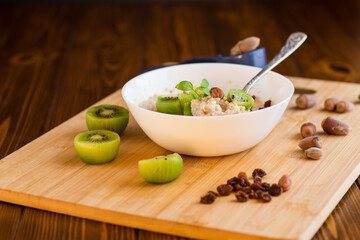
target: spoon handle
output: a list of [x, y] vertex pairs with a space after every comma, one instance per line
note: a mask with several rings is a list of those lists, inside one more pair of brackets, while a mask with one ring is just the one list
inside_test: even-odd
[[269, 71], [275, 67], [292, 53], [306, 40], [307, 36], [305, 33], [300, 32], [296, 32], [291, 34], [287, 40], [286, 44], [282, 47], [281, 51], [266, 65], [263, 69], [248, 82], [243, 89], [244, 91], [248, 93], [250, 89], [258, 79], [259, 79]]

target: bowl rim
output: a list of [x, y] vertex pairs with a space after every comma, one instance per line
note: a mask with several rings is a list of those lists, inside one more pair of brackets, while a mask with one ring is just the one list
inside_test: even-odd
[[134, 103], [130, 100], [124, 95], [124, 91], [129, 87], [130, 82], [138, 78], [151, 73], [155, 71], [165, 71], [169, 69], [187, 66], [202, 65], [230, 65], [234, 66], [238, 65], [242, 67], [256, 69], [261, 70], [261, 68], [252, 66], [239, 64], [235, 63], [219, 63], [215, 62], [213, 63], [193, 63], [177, 65], [169, 66], [165, 68], [156, 69], [142, 73], [132, 78], [125, 83], [121, 90], [122, 96], [126, 104], [130, 104], [136, 108], [149, 113], [161, 116], [167, 116], [171, 118], [175, 118], [200, 119], [209, 119], [228, 118], [232, 118], [242, 116], [246, 116], [259, 113], [257, 112], [264, 112], [269, 111], [274, 108], [281, 105], [289, 100], [293, 95], [295, 91], [295, 88], [292, 82], [286, 77], [278, 73], [273, 71], [268, 72], [276, 75], [280, 77], [288, 84], [292, 87], [291, 94], [281, 101], [272, 106], [254, 111], [246, 112], [235, 114], [222, 115], [210, 116], [192, 116], [178, 115], [162, 113], [155, 111], [150, 110], [141, 107]]

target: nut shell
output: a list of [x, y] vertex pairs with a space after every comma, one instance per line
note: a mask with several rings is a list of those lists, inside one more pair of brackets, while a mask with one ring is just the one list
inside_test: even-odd
[[336, 112], [341, 113], [349, 112], [353, 109], [354, 105], [353, 103], [346, 101], [339, 101], [337, 105], [336, 106]]
[[297, 107], [301, 109], [307, 109], [312, 107], [317, 103], [317, 99], [315, 95], [311, 94], [302, 94], [297, 97], [296, 102]]
[[324, 104], [324, 108], [328, 111], [334, 111], [336, 107], [336, 106], [339, 101], [337, 98], [331, 97], [333, 98], [329, 98], [325, 100]]
[[322, 121], [321, 125], [323, 129], [326, 133], [337, 135], [347, 135], [352, 130], [351, 126], [347, 123], [341, 120], [331, 117], [327, 117]]
[[316, 136], [309, 136], [311, 137], [307, 137], [301, 140], [298, 145], [302, 150], [305, 150], [309, 148], [314, 147], [321, 148], [322, 146], [322, 142], [320, 138]]
[[305, 138], [311, 136], [315, 136], [316, 132], [316, 127], [313, 123], [309, 122], [305, 122], [307, 123], [302, 124], [300, 131], [302, 137]]
[[279, 181], [278, 184], [283, 190], [284, 192], [290, 190], [291, 184], [292, 184], [292, 180], [290, 176], [287, 174], [286, 174], [282, 176]]
[[260, 38], [252, 36], [239, 41], [235, 45], [230, 51], [230, 55], [237, 55], [246, 52], [251, 51], [255, 49], [259, 46], [260, 42]]
[[306, 149], [304, 152], [306, 158], [310, 159], [317, 160], [321, 158], [323, 154], [323, 151], [319, 148], [315, 147], [311, 147], [311, 148]]
[[224, 93], [221, 89], [217, 87], [214, 87], [210, 89], [210, 93], [211, 97], [216, 98], [222, 98], [224, 97]]

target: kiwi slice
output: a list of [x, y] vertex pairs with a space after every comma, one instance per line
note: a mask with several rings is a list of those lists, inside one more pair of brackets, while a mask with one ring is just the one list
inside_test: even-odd
[[115, 132], [120, 135], [125, 129], [128, 123], [129, 119], [129, 111], [122, 107], [114, 105], [99, 105], [101, 106], [96, 106], [89, 109], [86, 113], [86, 123], [89, 130], [98, 130], [103, 129]]
[[249, 109], [253, 106], [254, 102], [254, 99], [248, 94], [244, 91], [239, 89], [231, 89], [228, 94], [227, 97], [227, 101], [232, 102], [237, 105], [239, 106], [243, 106], [247, 109]]
[[158, 97], [157, 101], [156, 102], [156, 108], [158, 112], [177, 115], [182, 115], [182, 111], [180, 102], [178, 98], [179, 97]]
[[95, 130], [93, 131], [89, 131], [78, 134], [74, 139], [74, 146], [77, 154], [85, 163], [94, 164], [100, 164], [108, 162], [113, 160], [118, 152], [120, 144], [120, 138], [118, 134], [114, 132], [106, 130]]
[[181, 106], [183, 114], [183, 115], [188, 116], [192, 116], [191, 107], [191, 102], [194, 98], [193, 96], [186, 94], [178, 94], [178, 96]]
[[138, 166], [141, 177], [146, 181], [152, 183], [166, 183], [174, 180], [181, 174], [183, 166], [183, 161], [181, 157], [178, 153], [174, 153], [169, 155], [160, 156], [150, 159], [142, 160], [138, 162]]

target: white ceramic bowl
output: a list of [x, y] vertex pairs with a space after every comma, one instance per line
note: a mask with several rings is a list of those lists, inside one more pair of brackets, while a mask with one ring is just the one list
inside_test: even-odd
[[272, 99], [273, 106], [256, 111], [231, 115], [217, 116], [182, 116], [165, 114], [144, 109], [138, 105], [155, 94], [162, 95], [171, 93], [181, 93], [175, 87], [181, 80], [188, 80], [193, 82], [195, 87], [200, 85], [202, 79], [206, 78], [210, 84], [209, 88], [218, 87], [222, 89], [226, 95], [230, 89], [242, 89], [248, 81], [260, 70], [259, 68], [236, 64], [214, 63], [194, 63], [167, 67], [144, 73], [128, 81], [122, 89], [122, 95], [131, 113], [139, 125], [149, 138], [159, 145], [168, 150], [182, 154], [194, 156], [218, 156], [236, 153], [249, 149], [264, 139], [272, 130], [278, 122], [285, 110], [294, 92], [294, 87], [290, 80], [281, 75], [274, 72], [270, 72], [256, 83], [249, 92], [264, 101]]

